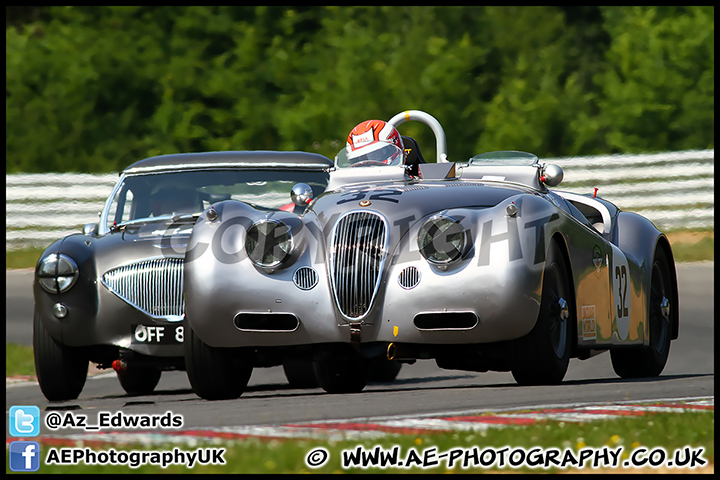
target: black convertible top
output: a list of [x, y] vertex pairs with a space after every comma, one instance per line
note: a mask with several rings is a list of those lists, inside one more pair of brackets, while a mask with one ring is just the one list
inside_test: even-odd
[[334, 162], [319, 154], [297, 151], [222, 151], [218, 152], [206, 152], [170, 154], [151, 157], [138, 161], [125, 168], [122, 173], [128, 174], [147, 173], [155, 173], [180, 170], [227, 169], [248, 168], [252, 169], [265, 168], [285, 168], [305, 170], [324, 170], [334, 166]]

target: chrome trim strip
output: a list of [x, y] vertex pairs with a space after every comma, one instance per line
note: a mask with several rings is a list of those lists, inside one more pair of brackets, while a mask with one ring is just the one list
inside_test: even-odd
[[293, 163], [269, 162], [265, 163], [251, 162], [233, 162], [203, 163], [194, 163], [163, 165], [159, 165], [144, 167], [138, 167], [128, 168], [122, 172], [128, 175], [172, 171], [232, 169], [252, 169], [256, 170], [269, 169], [275, 169], [324, 170], [328, 169], [329, 165], [322, 163]]

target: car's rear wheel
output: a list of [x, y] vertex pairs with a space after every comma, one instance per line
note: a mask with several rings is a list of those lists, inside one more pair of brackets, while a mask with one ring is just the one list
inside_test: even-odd
[[33, 344], [36, 375], [42, 392], [49, 401], [59, 401], [76, 399], [81, 393], [85, 383], [88, 370], [89, 361], [80, 348], [68, 347], [58, 342], [47, 332], [37, 311], [35, 309], [33, 327]]
[[671, 317], [672, 309], [678, 306], [670, 304], [673, 298], [673, 282], [669, 263], [662, 248], [658, 248], [654, 257], [651, 276], [647, 318], [649, 323], [649, 346], [629, 347], [610, 351], [612, 365], [616, 374], [623, 378], [634, 378], [658, 376], [664, 368], [669, 354], [671, 335]]
[[314, 362], [314, 370], [319, 384], [327, 393], [356, 393], [362, 391], [367, 384], [367, 368], [366, 361], [359, 355], [348, 355], [344, 356], [330, 358]]
[[574, 310], [571, 304], [571, 286], [565, 261], [558, 246], [553, 242], [550, 247], [546, 261], [543, 277], [542, 297], [538, 319], [533, 330], [519, 341], [516, 359], [513, 363], [512, 374], [519, 385], [548, 385], [561, 383], [567, 371], [572, 348]]
[[205, 343], [196, 335], [186, 318], [184, 347], [185, 361], [188, 378], [194, 392], [202, 398], [210, 400], [231, 399], [238, 398], [244, 391], [252, 373], [252, 364], [238, 349], [213, 347]]
[[118, 371], [117, 376], [121, 386], [129, 395], [143, 395], [152, 393], [160, 380], [162, 371], [153, 367], [132, 367], [132, 366], [123, 371]]

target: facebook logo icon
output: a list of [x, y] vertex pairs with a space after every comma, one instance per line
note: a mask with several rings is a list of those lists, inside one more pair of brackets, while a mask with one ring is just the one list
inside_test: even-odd
[[9, 432], [12, 437], [31, 437], [38, 436], [40, 432], [40, 411], [38, 406], [12, 406], [9, 411]]
[[11, 471], [20, 472], [25, 472], [38, 471], [40, 464], [40, 450], [38, 442], [30, 441], [15, 441], [10, 443], [9, 450], [9, 466]]

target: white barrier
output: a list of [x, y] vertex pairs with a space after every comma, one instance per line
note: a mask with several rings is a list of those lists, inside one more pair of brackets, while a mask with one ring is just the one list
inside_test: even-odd
[[598, 188], [597, 195], [610, 201], [623, 210], [636, 212], [648, 218], [661, 230], [714, 228], [714, 150], [693, 150], [688, 151], [638, 155], [620, 155], [543, 159], [547, 163], [557, 163], [565, 171], [564, 180], [556, 189], [583, 194], [594, 193], [594, 187]]
[[[611, 155], [541, 159], [545, 163], [557, 163], [565, 172], [564, 180], [557, 189], [577, 193], [593, 193], [594, 187], [598, 188], [597, 195], [609, 200], [623, 210], [636, 212], [649, 218], [661, 230], [714, 227], [714, 150], [694, 150], [690, 151], [640, 155]], [[118, 178], [118, 174], [89, 174], [50, 173], [46, 174], [6, 174], [6, 250], [47, 246], [53, 241], [70, 234], [80, 232], [84, 224], [97, 221], [99, 212]]]

